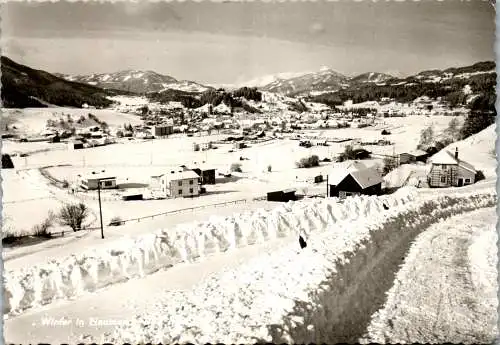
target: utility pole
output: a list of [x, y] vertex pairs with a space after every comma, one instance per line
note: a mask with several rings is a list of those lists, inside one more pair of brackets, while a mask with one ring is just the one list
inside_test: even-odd
[[326, 196], [328, 199], [329, 195], [329, 189], [328, 178], [328, 174], [327, 172], [326, 179]]
[[101, 181], [99, 178], [98, 183], [98, 198], [99, 208], [100, 220], [101, 234], [101, 238], [104, 239], [103, 225], [102, 216], [101, 198], [100, 195], [100, 185]]

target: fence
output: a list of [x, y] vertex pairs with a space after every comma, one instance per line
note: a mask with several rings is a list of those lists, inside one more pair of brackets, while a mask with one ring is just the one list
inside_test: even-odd
[[[119, 221], [121, 225], [131, 222], [139, 222], [145, 219], [153, 219], [156, 217], [163, 216], [185, 212], [189, 211], [193, 212], [196, 210], [212, 207], [224, 206], [228, 205], [244, 203], [255, 201], [263, 201], [267, 200], [267, 196], [261, 196], [250, 199], [241, 199], [211, 204], [197, 206], [163, 212], [151, 215], [123, 220]], [[65, 233], [73, 233], [72, 229], [64, 231], [50, 232], [50, 237], [57, 237], [55, 236], [63, 237]], [[91, 231], [100, 230], [100, 227], [86, 227], [81, 229], [81, 231]], [[31, 234], [25, 235], [14, 236], [16, 240], [19, 239], [31, 237], [35, 237], [37, 235]], [[4, 243], [4, 239], [2, 239], [3, 244], [9, 244], [7, 241]], [[103, 224], [104, 227], [109, 227], [110, 225]]]

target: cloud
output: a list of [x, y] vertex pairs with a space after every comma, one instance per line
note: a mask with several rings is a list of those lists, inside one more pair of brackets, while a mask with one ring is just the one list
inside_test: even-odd
[[316, 23], [312, 23], [309, 28], [310, 33], [315, 34], [320, 34], [324, 32], [325, 30], [325, 28], [323, 24], [318, 22], [314, 22]]
[[2, 53], [7, 56], [12, 57], [24, 57], [30, 54], [37, 52], [38, 49], [35, 47], [29, 47], [19, 44], [16, 40], [9, 38], [2, 42]]

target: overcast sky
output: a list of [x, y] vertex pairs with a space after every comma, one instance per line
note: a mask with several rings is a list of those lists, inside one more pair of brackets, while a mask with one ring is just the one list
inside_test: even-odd
[[494, 60], [495, 13], [489, 2], [477, 0], [469, 2], [457, 1], [439, 2], [433, 0], [417, 2], [304, 2], [264, 3], [260, 2], [226, 3], [201, 2], [121, 3], [58, 2], [54, 3], [2, 3], [2, 53], [18, 62], [46, 71], [74, 74], [105, 73], [128, 69], [152, 70], [181, 79], [188, 79], [211, 84], [237, 83], [265, 75], [286, 72], [317, 71], [324, 65], [347, 75], [351, 75], [370, 71], [409, 74], [423, 70], [472, 64], [477, 61]]

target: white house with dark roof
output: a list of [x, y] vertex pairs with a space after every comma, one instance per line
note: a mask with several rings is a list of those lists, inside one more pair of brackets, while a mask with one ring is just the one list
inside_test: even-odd
[[457, 147], [454, 154], [446, 150], [442, 150], [433, 156], [431, 159], [432, 166], [428, 176], [428, 182], [430, 187], [458, 187], [475, 183], [476, 169], [471, 164], [464, 161], [459, 158], [458, 148]]
[[200, 177], [197, 173], [191, 170], [173, 170], [155, 177], [159, 179], [159, 184], [158, 188], [161, 193], [167, 197], [189, 197], [196, 196], [200, 194], [200, 185], [199, 181]]
[[104, 171], [99, 172], [92, 172], [89, 174], [83, 176], [79, 176], [80, 187], [85, 190], [95, 190], [99, 188], [102, 189], [112, 189], [117, 188], [117, 180], [116, 176], [108, 174]]

